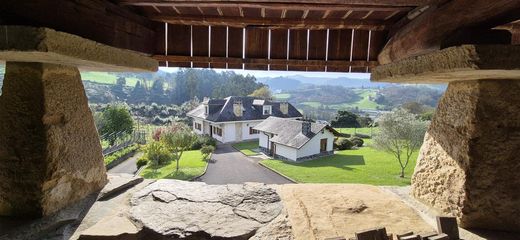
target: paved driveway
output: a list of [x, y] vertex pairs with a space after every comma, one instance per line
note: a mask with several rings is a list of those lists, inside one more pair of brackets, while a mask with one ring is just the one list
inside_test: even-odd
[[218, 146], [212, 157], [212, 161], [209, 162], [207, 172], [198, 180], [210, 184], [222, 184], [252, 182], [260, 182], [268, 184], [280, 184], [293, 183], [283, 177], [269, 170], [258, 164], [258, 160], [247, 157], [232, 147], [231, 145], [225, 144]]
[[138, 171], [136, 163], [137, 161], [143, 154], [142, 152], [138, 152], [133, 156], [121, 163], [112, 168], [113, 169], [108, 170], [109, 173], [123, 173], [134, 174]]

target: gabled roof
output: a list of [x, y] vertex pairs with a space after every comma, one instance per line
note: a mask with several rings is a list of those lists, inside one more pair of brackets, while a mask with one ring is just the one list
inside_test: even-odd
[[[188, 112], [187, 116], [199, 118], [214, 122], [227, 122], [236, 121], [259, 120], [265, 119], [271, 116], [274, 116], [284, 118], [291, 118], [302, 117], [302, 115], [295, 107], [288, 103], [288, 114], [283, 114], [280, 109], [281, 102], [257, 99], [253, 97], [245, 97], [231, 96], [224, 99], [212, 99], [204, 102], [192, 111]], [[236, 102], [241, 102], [243, 107], [242, 116], [236, 116], [233, 110], [233, 104]], [[263, 115], [263, 106], [271, 106], [271, 115]], [[208, 106], [209, 110], [209, 114], [205, 114], [205, 106]]]
[[337, 134], [337, 131], [327, 125], [323, 124], [315, 123], [311, 123], [311, 132], [305, 136], [302, 132], [302, 122], [304, 121], [299, 120], [279, 118], [275, 117], [270, 117], [265, 120], [259, 124], [254, 127], [254, 129], [264, 132], [270, 133], [276, 135], [270, 141], [295, 148], [301, 148], [317, 134], [325, 128], [330, 131], [335, 135]]

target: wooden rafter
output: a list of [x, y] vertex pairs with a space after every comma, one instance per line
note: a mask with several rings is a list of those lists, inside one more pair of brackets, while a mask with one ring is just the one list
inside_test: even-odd
[[379, 55], [378, 59], [381, 64], [386, 64], [409, 57], [425, 54], [440, 49], [442, 44], [455, 32], [465, 28], [472, 28], [487, 29], [513, 21], [520, 18], [520, 1], [516, 0], [452, 0], [437, 8], [430, 8], [407, 24], [396, 31]]
[[313, 4], [307, 3], [294, 4], [274, 2], [272, 3], [246, 2], [202, 2], [198, 3], [184, 2], [174, 2], [170, 1], [166, 2], [150, 1], [120, 1], [121, 5], [139, 6], [158, 7], [158, 6], [165, 7], [197, 7], [220, 8], [253, 8], [273, 10], [299, 10], [303, 11], [308, 9], [325, 11], [340, 10], [367, 11], [408, 11], [413, 9], [413, 6], [404, 6], [382, 5], [374, 5], [366, 4], [362, 5], [354, 4], [327, 4], [317, 3]]
[[324, 66], [333, 67], [374, 67], [378, 65], [377, 61], [343, 61], [335, 60], [331, 61], [319, 60], [307, 60], [285, 59], [276, 59], [254, 58], [244, 58], [218, 57], [185, 56], [171, 55], [166, 56], [164, 55], [154, 55], [153, 58], [159, 61], [178, 62], [210, 63], [218, 63], [239, 64], [262, 65], [285, 65], [303, 67], [326, 67]]
[[158, 15], [154, 16], [148, 16], [151, 20], [176, 24], [200, 26], [225, 26], [242, 28], [250, 26], [259, 27], [264, 27], [274, 29], [280, 28], [299, 29], [309, 29], [313, 30], [326, 29], [353, 29], [372, 30], [376, 31], [386, 29], [388, 24], [382, 21], [366, 20], [354, 20], [332, 19], [323, 19], [319, 20], [303, 19], [259, 18], [219, 17], [187, 16], [177, 16]]
[[271, 4], [274, 2], [280, 4], [327, 4], [331, 5], [335, 4], [340, 5], [363, 5], [386, 6], [417, 6], [426, 5], [438, 0], [326, 0], [322, 1], [310, 0], [279, 0], [275, 1], [261, 0], [229, 0], [225, 1], [217, 0], [169, 0], [165, 1], [157, 0], [119, 0], [120, 3], [129, 5], [133, 5], [147, 3], [163, 3], [184, 4], [188, 4], [192, 6], [195, 4], [222, 4], [226, 2], [230, 4]]

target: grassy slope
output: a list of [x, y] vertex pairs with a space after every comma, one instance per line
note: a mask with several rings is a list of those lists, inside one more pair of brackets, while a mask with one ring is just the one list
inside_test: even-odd
[[[367, 127], [368, 128], [333, 128], [336, 130], [341, 133], [347, 133], [352, 135], [355, 133], [357, 133], [369, 135], [371, 134], [371, 129]], [[376, 133], [378, 130], [378, 128], [376, 127], [372, 129], [372, 133]]]
[[[105, 84], [110, 84], [112, 85], [116, 83], [117, 77], [117, 76], [107, 72], [81, 72], [81, 76], [82, 80], [88, 80], [94, 82]], [[137, 78], [126, 78], [126, 85], [129, 86], [134, 87], [138, 80]]]
[[176, 172], [176, 161], [172, 161], [168, 164], [159, 168], [155, 173], [152, 168], [147, 167], [139, 174], [145, 178], [158, 179], [166, 178], [164, 179], [172, 179], [189, 180], [203, 173], [206, 166], [207, 162], [202, 159], [202, 153], [198, 150], [191, 151], [185, 151], [182, 156], [180, 162], [180, 167], [179, 172]]
[[291, 94], [287, 93], [281, 93], [277, 94], [274, 94], [273, 97], [278, 100], [285, 100], [291, 97]]
[[257, 155], [259, 154], [251, 150], [256, 149], [259, 147], [258, 141], [248, 141], [246, 142], [242, 142], [234, 144], [233, 143], [233, 147], [237, 149], [247, 156]]
[[[348, 150], [340, 151], [335, 155], [301, 163], [294, 163], [277, 160], [263, 160], [262, 163], [292, 178], [298, 182], [305, 183], [357, 183], [379, 185], [395, 185], [404, 186], [410, 184], [410, 178], [416, 163], [418, 152], [413, 154], [405, 173], [405, 178], [399, 178], [400, 168], [399, 164], [395, 158], [389, 153], [379, 151], [369, 146], [354, 150]], [[366, 144], [370, 145], [371, 140], [365, 140]]]
[[329, 107], [337, 109], [352, 108], [358, 107], [360, 109], [368, 109], [375, 110], [377, 106], [379, 106], [380, 105], [375, 102], [370, 100], [369, 97], [372, 96], [372, 97], [376, 95], [377, 90], [373, 89], [353, 89], [353, 91], [357, 93], [362, 99], [356, 102], [352, 103], [346, 103], [334, 105], [329, 105]]

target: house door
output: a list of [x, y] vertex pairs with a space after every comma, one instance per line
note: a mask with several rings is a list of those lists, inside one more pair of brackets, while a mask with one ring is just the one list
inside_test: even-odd
[[276, 146], [273, 141], [272, 143], [271, 141], [270, 154], [272, 156], [274, 156], [276, 153]]
[[326, 152], [327, 150], [327, 139], [325, 138], [326, 139], [321, 139], [320, 144], [320, 152]]

